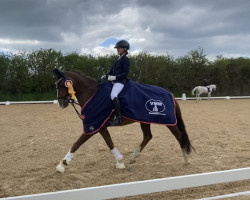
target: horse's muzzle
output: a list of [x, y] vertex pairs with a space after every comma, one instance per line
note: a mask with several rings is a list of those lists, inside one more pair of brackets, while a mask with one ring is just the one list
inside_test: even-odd
[[69, 100], [68, 96], [63, 97], [59, 98], [61, 97], [56, 98], [58, 99], [58, 103], [59, 107], [63, 109], [64, 108], [66, 108], [69, 104]]
[[64, 101], [58, 100], [58, 104], [60, 108], [64, 109], [65, 108], [69, 105], [68, 102], [69, 101]]

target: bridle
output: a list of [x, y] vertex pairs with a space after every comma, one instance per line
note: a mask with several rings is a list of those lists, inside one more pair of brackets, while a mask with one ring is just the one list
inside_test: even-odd
[[58, 91], [59, 87], [58, 86], [59, 82], [62, 82], [60, 81], [65, 80], [64, 78], [60, 78], [60, 79], [56, 81], [57, 96], [57, 100], [62, 99], [66, 101], [68, 102], [66, 103], [70, 103], [74, 109], [81, 120], [82, 120], [82, 116], [80, 112], [76, 109], [75, 104], [80, 105], [78, 102], [71, 98], [71, 95], [69, 94], [68, 93], [61, 97], [62, 96], [58, 96]]
[[[81, 120], [82, 120], [82, 116], [80, 112], [76, 109], [75, 104], [80, 105], [78, 102], [71, 98], [71, 95], [68, 93], [63, 96], [58, 96], [59, 83], [63, 80], [65, 81], [65, 78], [63, 77], [59, 79], [58, 79], [55, 84], [56, 84], [57, 94], [57, 100], [62, 99], [66, 101], [68, 102], [66, 103], [70, 103], [74, 109]], [[97, 82], [97, 85], [101, 85], [102, 83], [107, 81], [107, 79], [105, 78], [101, 79]], [[92, 89], [97, 86], [93, 86], [93, 87], [86, 89], [88, 90]]]

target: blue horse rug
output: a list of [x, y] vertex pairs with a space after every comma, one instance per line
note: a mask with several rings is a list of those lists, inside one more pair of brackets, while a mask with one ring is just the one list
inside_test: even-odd
[[[175, 104], [173, 95], [165, 89], [158, 86], [141, 84], [142, 83], [137, 83], [131, 80], [129, 80], [125, 85], [123, 89], [118, 96], [121, 106], [121, 113], [123, 117], [132, 120], [139, 122], [146, 123], [150, 123], [167, 125], [171, 126], [177, 124], [175, 109]], [[114, 109], [110, 96], [113, 84], [110, 82], [103, 82], [99, 87], [97, 91], [88, 101], [82, 108], [82, 111], [81, 111], [84, 129], [84, 134], [92, 134], [98, 132], [103, 125], [108, 121]]]

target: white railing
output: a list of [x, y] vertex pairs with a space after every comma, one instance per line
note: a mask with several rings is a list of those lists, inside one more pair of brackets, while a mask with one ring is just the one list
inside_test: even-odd
[[[250, 96], [222, 96], [220, 97], [210, 97], [210, 99], [228, 99], [226, 100], [233, 99], [249, 99], [250, 97]], [[181, 100], [196, 100], [196, 97], [186, 97], [185, 92], [184, 94], [183, 92], [182, 97], [178, 98], [178, 97], [174, 99]], [[206, 99], [207, 101], [208, 97], [201, 97], [201, 100], [205, 100]]]
[[149, 180], [133, 182], [101, 186], [93, 187], [71, 190], [55, 192], [38, 194], [21, 196], [15, 197], [3, 198], [6, 200], [69, 200], [78, 200], [87, 199], [96, 200], [116, 198], [130, 196], [146, 194], [166, 191], [182, 189], [210, 185], [231, 182], [246, 180], [250, 179], [250, 168], [240, 168], [236, 169], [220, 171], [189, 175]]
[[4, 105], [19, 104], [57, 104], [57, 100], [52, 100], [48, 101], [10, 101], [0, 102], [0, 105]]
[[[47, 101], [8, 101], [0, 102], [0, 105], [4, 105], [19, 104], [57, 104], [57, 100], [51, 100]], [[220, 97], [210, 97], [210, 99], [229, 99], [227, 100], [232, 99], [250, 99], [250, 96], [224, 96]], [[185, 93], [184, 95], [183, 93], [182, 97], [177, 97], [174, 99], [181, 100], [196, 100], [196, 98], [194, 97], [186, 97]], [[201, 99], [208, 99], [208, 97], [201, 97]]]

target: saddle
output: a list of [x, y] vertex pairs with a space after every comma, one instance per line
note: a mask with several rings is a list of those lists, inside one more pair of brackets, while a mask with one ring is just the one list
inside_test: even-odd
[[[159, 86], [149, 85], [137, 83], [131, 80], [128, 80], [123, 89], [118, 96], [121, 106], [121, 111], [122, 117], [135, 121], [143, 123], [150, 123], [168, 125], [174, 125], [177, 123], [176, 119], [174, 98], [173, 94], [169, 92], [165, 89]], [[104, 126], [111, 116], [114, 111], [113, 104], [110, 95], [112, 88], [113, 84], [110, 82], [103, 82], [99, 87], [97, 91], [87, 102], [82, 108], [82, 117], [84, 129], [84, 134], [92, 134], [98, 132], [102, 126]]]

